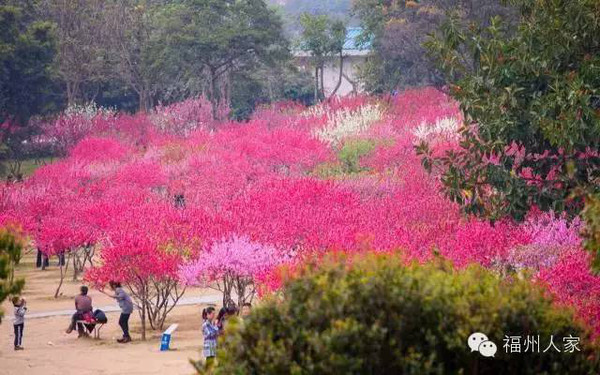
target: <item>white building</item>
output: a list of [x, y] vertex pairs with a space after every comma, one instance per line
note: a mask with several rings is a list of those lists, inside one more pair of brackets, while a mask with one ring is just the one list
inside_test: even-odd
[[[345, 96], [361, 92], [363, 87], [358, 81], [358, 69], [365, 61], [370, 52], [369, 48], [358, 45], [357, 39], [362, 32], [362, 28], [358, 27], [351, 27], [347, 29], [346, 41], [343, 50], [343, 71], [341, 84], [335, 95], [341, 96]], [[339, 75], [339, 64], [340, 60], [339, 56], [331, 56], [325, 66], [323, 72], [323, 83], [325, 96], [330, 96], [338, 83]], [[314, 67], [311, 63], [311, 56], [309, 52], [303, 51], [296, 51], [294, 55], [300, 69], [306, 71], [314, 77]]]

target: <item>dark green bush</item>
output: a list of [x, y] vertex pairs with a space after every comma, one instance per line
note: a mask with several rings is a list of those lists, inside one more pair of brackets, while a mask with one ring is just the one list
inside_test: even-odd
[[[571, 310], [557, 308], [541, 289], [524, 280], [502, 280], [484, 269], [474, 266], [458, 272], [441, 260], [431, 264], [404, 266], [398, 258], [389, 256], [370, 256], [341, 262], [328, 262], [308, 270], [286, 284], [282, 296], [263, 303], [244, 324], [231, 324], [218, 352], [218, 365], [209, 373], [222, 374], [539, 374], [598, 374], [598, 353], [584, 328], [575, 322]], [[540, 353], [506, 353], [503, 347], [505, 335], [535, 335], [540, 334]], [[499, 348], [494, 358], [487, 358], [467, 347], [467, 338], [474, 332], [484, 332]], [[552, 334], [559, 349], [564, 350], [562, 337], [571, 335], [581, 337], [580, 352], [558, 353], [553, 350], [543, 353]]]

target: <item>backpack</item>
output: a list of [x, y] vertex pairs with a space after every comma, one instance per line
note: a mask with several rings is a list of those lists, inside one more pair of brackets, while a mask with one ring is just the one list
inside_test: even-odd
[[107, 317], [105, 313], [102, 310], [98, 309], [94, 311], [94, 315], [96, 322], [101, 323], [107, 323]]

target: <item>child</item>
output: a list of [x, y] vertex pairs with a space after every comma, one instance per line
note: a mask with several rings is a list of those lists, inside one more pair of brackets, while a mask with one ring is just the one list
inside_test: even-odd
[[24, 325], [24, 316], [27, 309], [25, 299], [15, 296], [12, 300], [14, 307], [14, 323], [13, 321], [15, 338], [14, 341], [14, 350], [25, 350], [22, 346], [22, 341]]
[[219, 311], [216, 317], [215, 322], [215, 326], [217, 327], [219, 335], [225, 334], [224, 333], [224, 326], [225, 318], [227, 310], [226, 307], [222, 307]]
[[217, 345], [217, 338], [219, 334], [219, 330], [214, 323], [215, 319], [215, 307], [208, 307], [202, 310], [203, 326], [202, 325], [204, 340], [203, 353], [206, 359], [206, 367], [209, 368], [213, 366], [215, 360]]
[[235, 306], [234, 305], [230, 305], [226, 307], [222, 307], [219, 312], [216, 319], [216, 325], [219, 331], [219, 335], [223, 335], [225, 333], [225, 329], [226, 321], [233, 316], [237, 315], [237, 310]]
[[252, 304], [248, 302], [247, 302], [242, 305], [241, 315], [243, 320], [246, 320], [250, 315], [252, 308]]

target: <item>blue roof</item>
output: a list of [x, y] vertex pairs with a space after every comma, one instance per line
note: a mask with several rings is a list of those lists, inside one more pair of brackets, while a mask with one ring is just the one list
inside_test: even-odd
[[359, 27], [348, 27], [347, 29], [346, 40], [343, 47], [344, 50], [371, 50], [371, 42], [367, 41], [361, 45], [359, 42], [359, 37], [363, 32], [363, 28]]

